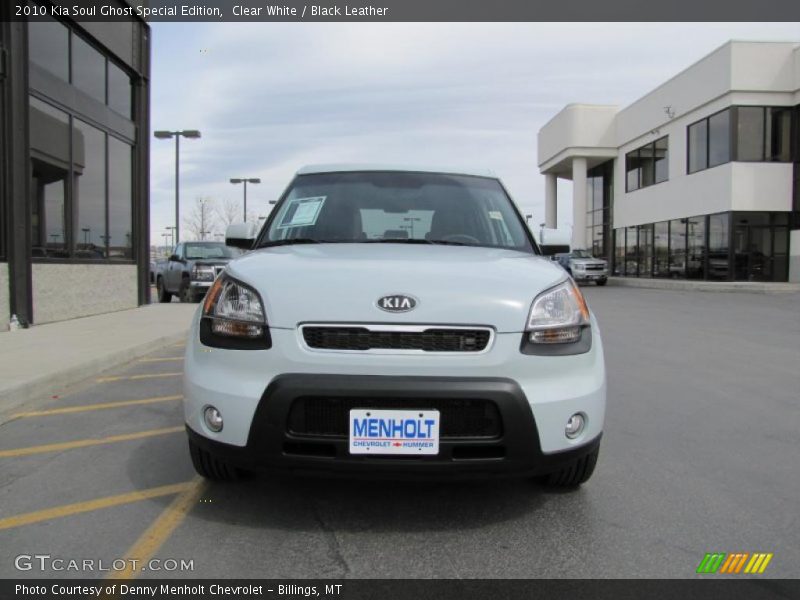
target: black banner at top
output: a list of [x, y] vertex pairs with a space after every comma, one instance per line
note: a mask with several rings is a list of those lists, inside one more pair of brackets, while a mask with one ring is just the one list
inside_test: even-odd
[[2, 0], [12, 2], [11, 19], [58, 17], [82, 21], [122, 21], [134, 18], [148, 21], [195, 22], [490, 22], [605, 21], [628, 22], [637, 21], [745, 21], [800, 21], [800, 3], [796, 0], [672, 0], [663, 1], [631, 0], [340, 0], [189, 0], [37, 0], [36, 4], [26, 0]]

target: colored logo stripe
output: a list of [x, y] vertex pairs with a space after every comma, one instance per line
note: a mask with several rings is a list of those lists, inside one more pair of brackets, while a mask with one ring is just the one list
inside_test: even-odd
[[738, 574], [742, 572], [749, 574], [759, 574], [764, 573], [773, 556], [773, 553], [706, 553], [703, 559], [696, 570], [697, 573], [710, 574], [714, 573], [727, 574]]

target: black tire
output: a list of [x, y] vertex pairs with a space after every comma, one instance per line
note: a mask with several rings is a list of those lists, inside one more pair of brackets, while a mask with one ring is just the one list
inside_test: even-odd
[[171, 302], [172, 298], [172, 294], [165, 289], [163, 279], [160, 275], [157, 279], [156, 284], [158, 301], [162, 303], [167, 303]]
[[596, 282], [598, 286], [604, 286], [606, 285], [608, 280], [606, 279], [601, 279]]
[[590, 479], [595, 469], [599, 453], [599, 445], [595, 450], [558, 471], [549, 474], [539, 478], [539, 482], [547, 487], [554, 488], [576, 488]]
[[185, 303], [193, 303], [197, 301], [197, 299], [194, 293], [191, 289], [189, 283], [189, 279], [186, 277], [184, 277], [179, 291], [179, 298], [180, 302]]
[[203, 477], [210, 480], [221, 481], [234, 481], [240, 478], [241, 472], [237, 469], [226, 462], [214, 456], [210, 453], [196, 445], [192, 440], [189, 440], [189, 447], [191, 459], [196, 472]]

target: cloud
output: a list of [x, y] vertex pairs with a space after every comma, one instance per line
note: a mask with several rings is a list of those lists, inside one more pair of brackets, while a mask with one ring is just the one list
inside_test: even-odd
[[[297, 168], [310, 162], [399, 162], [491, 168], [500, 175], [524, 212], [542, 220], [544, 185], [537, 168], [536, 133], [565, 103], [576, 102], [626, 105], [731, 38], [790, 39], [796, 36], [796, 24], [637, 24], [525, 23], [515, 24], [255, 23], [195, 24], [153, 23], [152, 124], [155, 129], [197, 128], [204, 136], [181, 144], [181, 195], [184, 212], [197, 196], [240, 198], [242, 189], [227, 182], [231, 176], [261, 177], [262, 185], [248, 188], [248, 204], [261, 212], [268, 210], [267, 201], [278, 197]], [[152, 239], [155, 243], [174, 217], [174, 143], [153, 140], [151, 158]], [[559, 185], [562, 221], [569, 222], [570, 187]]]

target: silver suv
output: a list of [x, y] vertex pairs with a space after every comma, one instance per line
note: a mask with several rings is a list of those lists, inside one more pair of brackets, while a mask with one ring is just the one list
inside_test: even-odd
[[602, 286], [606, 284], [608, 279], [608, 264], [606, 260], [596, 258], [587, 250], [582, 250], [578, 249], [567, 253], [556, 254], [554, 258], [573, 278], [577, 282], [589, 282], [594, 281], [598, 286]]

